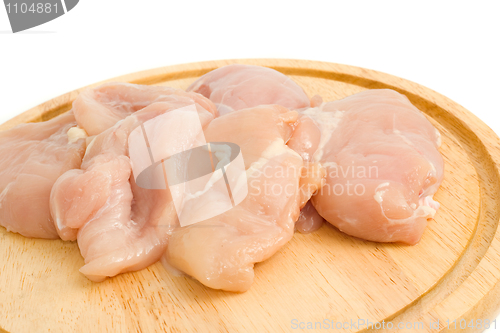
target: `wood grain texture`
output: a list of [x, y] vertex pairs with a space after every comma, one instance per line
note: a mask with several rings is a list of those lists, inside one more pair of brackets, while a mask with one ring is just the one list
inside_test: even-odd
[[[500, 234], [497, 230], [500, 217], [500, 139], [479, 119], [459, 105], [438, 93], [412, 82], [380, 72], [338, 64], [298, 60], [261, 59], [257, 60], [226, 60], [171, 66], [132, 74], [109, 80], [185, 88], [199, 76], [218, 67], [233, 63], [253, 64], [274, 68], [293, 78], [310, 95], [319, 94], [327, 101], [338, 99], [366, 89], [389, 88], [404, 94], [426, 115], [442, 134], [442, 153], [445, 159], [445, 179], [435, 198], [442, 205], [434, 220], [430, 221], [420, 243], [414, 246], [372, 243], [349, 237], [328, 224], [314, 234], [306, 235], [296, 234], [292, 241], [270, 259], [257, 265], [255, 283], [248, 292], [240, 294], [212, 290], [189, 278], [169, 275], [159, 263], [139, 272], [123, 274], [101, 283], [90, 282], [77, 270], [84, 264], [75, 242], [28, 239], [0, 228], [0, 327], [9, 332], [214, 332], [278, 332], [303, 331], [294, 328], [294, 323], [331, 321], [344, 322], [363, 320], [394, 325], [423, 322], [423, 327], [406, 331], [430, 332], [447, 331], [446, 321], [495, 318], [500, 305]], [[81, 89], [61, 96], [32, 109], [0, 126], [5, 130], [20, 123], [46, 120], [68, 110]], [[332, 331], [353, 332], [371, 330], [365, 325]], [[457, 332], [481, 332], [485, 326], [462, 329], [457, 325]], [[429, 322], [439, 320], [439, 327], [430, 327]]]

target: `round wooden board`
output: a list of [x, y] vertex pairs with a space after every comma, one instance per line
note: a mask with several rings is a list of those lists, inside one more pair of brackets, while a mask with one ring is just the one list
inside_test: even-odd
[[[320, 94], [325, 101], [338, 99], [366, 89], [389, 88], [404, 94], [426, 115], [442, 134], [442, 153], [445, 159], [445, 180], [434, 198], [442, 204], [435, 218], [430, 222], [419, 244], [412, 246], [367, 242], [347, 236], [328, 224], [315, 233], [307, 235], [298, 234], [271, 259], [256, 265], [256, 280], [248, 292], [239, 294], [212, 290], [187, 277], [175, 277], [166, 272], [159, 263], [139, 272], [123, 274], [101, 283], [92, 283], [77, 271], [84, 264], [76, 243], [25, 238], [0, 228], [0, 327], [10, 332], [207, 332], [282, 332], [308, 330], [309, 324], [316, 329], [347, 332], [370, 331], [369, 323], [383, 322], [384, 327], [397, 331], [435, 332], [450, 329], [463, 332], [482, 331], [486, 319], [494, 318], [500, 305], [500, 235], [497, 231], [500, 215], [500, 141], [493, 131], [464, 108], [438, 93], [407, 80], [371, 70], [330, 63], [296, 60], [226, 60], [171, 66], [128, 75], [110, 80], [143, 84], [166, 85], [184, 89], [198, 77], [215, 68], [232, 63], [243, 63], [272, 67], [292, 77], [309, 95]], [[23, 122], [47, 120], [69, 109], [80, 89], [56, 98], [30, 110], [0, 126], [6, 129]], [[396, 329], [399, 325], [413, 328], [405, 330]]]

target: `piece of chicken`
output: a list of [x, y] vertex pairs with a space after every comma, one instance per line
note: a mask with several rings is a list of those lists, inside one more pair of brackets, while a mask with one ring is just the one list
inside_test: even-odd
[[89, 136], [96, 135], [113, 126], [119, 121], [133, 113], [155, 102], [176, 102], [178, 97], [183, 97], [191, 100], [207, 110], [211, 108], [210, 102], [202, 96], [198, 94], [164, 86], [157, 86], [141, 85], [126, 83], [107, 83], [93, 89], [86, 89], [80, 93], [73, 103], [73, 111], [79, 126], [85, 129]]
[[303, 89], [287, 76], [275, 70], [266, 67], [247, 65], [235, 64], [222, 67], [206, 74], [197, 80], [187, 88], [187, 91], [191, 91], [199, 93], [208, 98], [215, 103], [221, 115], [237, 110], [263, 105], [275, 104], [284, 106], [292, 110], [298, 109], [310, 106], [310, 101]]
[[298, 116], [297, 112], [276, 105], [258, 107], [236, 111], [213, 120], [204, 132], [207, 142], [230, 142], [239, 145], [244, 159], [249, 192], [246, 198], [240, 204], [224, 213], [199, 223], [175, 229], [169, 240], [169, 244], [164, 259], [169, 265], [193, 277], [205, 285], [217, 289], [240, 292], [248, 290], [253, 282], [254, 273], [253, 264], [266, 260], [290, 240], [294, 232], [294, 225], [299, 215], [300, 209], [320, 186], [323, 179], [321, 172], [306, 170], [302, 158], [285, 144], [292, 134], [294, 124]]
[[81, 137], [67, 135], [75, 132], [71, 128], [76, 129], [76, 122], [73, 114], [69, 112], [46, 122], [22, 124], [9, 130], [0, 132], [0, 153], [2, 157], [0, 161], [0, 225], [4, 226], [8, 231], [16, 232], [28, 237], [55, 239], [58, 235], [54, 227], [49, 208], [49, 199], [51, 188], [58, 177], [69, 169], [79, 168], [85, 149], [85, 140]]
[[85, 260], [85, 265], [79, 270], [93, 281], [101, 281], [106, 278], [123, 272], [139, 270], [148, 266], [158, 260], [165, 250], [169, 233], [177, 225], [176, 212], [168, 189], [149, 189], [138, 187], [132, 174], [132, 164], [129, 155], [129, 149], [135, 149], [135, 145], [143, 146], [138, 140], [129, 142], [129, 135], [133, 130], [147, 121], [166, 114], [173, 114], [180, 119], [180, 123], [175, 121], [158, 136], [149, 138], [151, 144], [158, 141], [169, 155], [190, 148], [197, 133], [193, 133], [187, 126], [182, 126], [183, 112], [178, 109], [192, 104], [199, 116], [199, 121], [204, 127], [213, 119], [216, 112], [215, 106], [207, 100], [207, 109], [186, 96], [174, 95], [170, 102], [156, 102], [134, 113], [93, 138], [86, 152], [80, 169], [68, 171], [58, 179], [51, 192], [51, 211], [56, 223], [57, 230], [62, 239], [69, 240], [77, 239], [81, 253]]
[[443, 179], [444, 170], [443, 159], [439, 151], [440, 135], [423, 114], [403, 95], [391, 90], [368, 90], [337, 101], [325, 103], [318, 107], [302, 111], [299, 123], [289, 146], [296, 151], [305, 159], [321, 163], [327, 170], [326, 184], [312, 199], [312, 203], [322, 217], [345, 233], [368, 240], [383, 242], [399, 242], [415, 244], [419, 241], [427, 224], [427, 219], [432, 218], [440, 205], [431, 199]]
[[311, 233], [321, 228], [324, 222], [324, 218], [318, 213], [310, 201], [301, 209], [300, 214], [295, 226], [296, 230], [303, 234]]

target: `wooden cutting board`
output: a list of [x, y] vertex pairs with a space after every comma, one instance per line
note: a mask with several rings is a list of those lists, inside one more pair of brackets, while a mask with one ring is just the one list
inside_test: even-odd
[[[346, 235], [326, 224], [316, 234], [298, 235], [270, 259], [257, 265], [255, 282], [249, 291], [241, 294], [212, 290], [189, 278], [171, 276], [158, 263], [139, 272], [123, 274], [101, 283], [90, 282], [77, 270], [84, 264], [76, 243], [25, 238], [0, 228], [0, 327], [9, 332], [287, 332], [315, 326], [318, 331], [358, 332], [372, 329], [370, 323], [396, 328], [400, 325], [413, 328], [405, 331], [428, 332], [450, 329], [463, 332], [482, 331], [485, 327], [485, 320], [494, 318], [500, 305], [500, 234], [497, 230], [500, 217], [500, 140], [488, 126], [458, 104], [431, 90], [407, 80], [371, 70], [330, 63], [293, 60], [227, 60], [171, 66], [132, 74], [110, 80], [185, 88], [198, 77], [215, 68], [232, 63], [243, 63], [272, 67], [292, 77], [310, 95], [319, 94], [327, 101], [338, 99], [366, 89], [389, 88], [404, 94], [425, 113], [442, 134], [442, 153], [445, 159], [445, 179], [435, 198], [441, 204], [441, 208], [426, 230], [420, 243], [414, 246], [367, 242]], [[69, 109], [80, 89], [56, 98], [30, 110], [2, 125], [1, 130], [24, 122], [47, 120]]]

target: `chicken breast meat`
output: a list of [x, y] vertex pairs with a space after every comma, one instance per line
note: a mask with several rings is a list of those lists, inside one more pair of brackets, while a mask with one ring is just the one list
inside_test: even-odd
[[[94, 282], [125, 272], [142, 269], [159, 260], [167, 245], [168, 235], [177, 223], [176, 212], [168, 189], [149, 189], [138, 187], [132, 174], [132, 165], [129, 156], [129, 144], [128, 139], [131, 132], [146, 121], [188, 105], [196, 105], [200, 122], [204, 127], [213, 119], [216, 112], [215, 106], [208, 101], [208, 110], [187, 97], [177, 95], [169, 102], [155, 102], [120, 121], [114, 126], [95, 136], [87, 149], [80, 169], [68, 171], [57, 180], [51, 192], [51, 210], [59, 236], [65, 240], [77, 240], [81, 253], [85, 260], [85, 265], [79, 270]], [[161, 144], [173, 153], [192, 147], [192, 133], [185, 127], [170, 127], [164, 135], [149, 140], [167, 140]], [[141, 143], [132, 141], [132, 145]]]
[[221, 115], [237, 110], [264, 105], [280, 105], [292, 110], [298, 109], [310, 106], [310, 101], [304, 90], [287, 76], [273, 69], [259, 66], [235, 64], [222, 67], [206, 74], [197, 80], [187, 88], [187, 91], [197, 92], [208, 98], [215, 103]]
[[171, 235], [164, 259], [171, 266], [193, 277], [205, 285], [217, 289], [239, 292], [248, 290], [253, 282], [254, 275], [253, 264], [266, 260], [275, 253], [292, 238], [301, 207], [308, 201], [310, 197], [322, 184], [322, 173], [308, 170], [300, 156], [285, 144], [291, 136], [298, 114], [283, 107], [275, 105], [239, 110], [213, 120], [205, 130], [205, 136], [208, 142], [231, 142], [240, 146], [244, 159], [249, 192], [245, 200], [225, 213], [193, 225], [176, 229]]
[[379, 242], [399, 242], [416, 245], [423, 233], [428, 219], [433, 217], [440, 205], [432, 199], [443, 179], [444, 173], [443, 159], [438, 149], [441, 143], [440, 134], [420, 111], [403, 95], [391, 90], [368, 90], [337, 101], [325, 103], [318, 107], [302, 110], [299, 124], [289, 145], [304, 158], [318, 162], [327, 169], [326, 185], [312, 199], [312, 203], [322, 217], [345, 233], [364, 239]]
[[190, 100], [207, 109], [211, 108], [210, 102], [199, 94], [169, 87], [141, 85], [126, 83], [113, 82], [107, 83], [95, 88], [82, 91], [73, 103], [73, 111], [79, 126], [85, 130], [90, 135], [96, 135], [115, 125], [117, 122], [155, 102], [171, 102], [175, 103], [177, 99], [181, 97]]
[[19, 233], [24, 236], [28, 237], [54, 239], [58, 238], [49, 207], [49, 198], [52, 187], [60, 175], [71, 169], [76, 169], [80, 167], [85, 148], [85, 134], [79, 136], [75, 118], [71, 111], [45, 122], [23, 124], [9, 130], [0, 132], [0, 153], [2, 157], [0, 161], [0, 224], [10, 231]]

